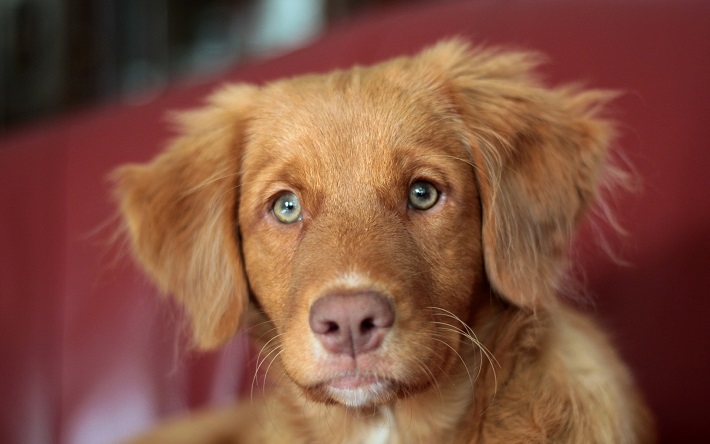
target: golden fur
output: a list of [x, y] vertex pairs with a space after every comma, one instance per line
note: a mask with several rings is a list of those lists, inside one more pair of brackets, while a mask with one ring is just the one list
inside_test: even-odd
[[[225, 87], [212, 96], [204, 108], [180, 115], [181, 137], [149, 165], [128, 165], [116, 171], [117, 192], [137, 259], [159, 286], [182, 304], [189, 315], [195, 345], [204, 348], [218, 347], [246, 325], [259, 349], [258, 364], [264, 387], [258, 382], [252, 397], [232, 409], [206, 413], [159, 428], [142, 438], [140, 442], [349, 443], [642, 443], [654, 441], [651, 421], [628, 372], [599, 329], [590, 320], [555, 299], [569, 243], [577, 222], [595, 200], [608, 167], [611, 125], [598, 115], [611, 94], [569, 87], [544, 89], [533, 76], [538, 57], [527, 53], [474, 49], [455, 39], [435, 46], [414, 57], [394, 59], [374, 66], [279, 81], [263, 87], [243, 85]], [[374, 350], [348, 356], [326, 352], [309, 325], [309, 312], [325, 295], [375, 293], [393, 307], [394, 323]], [[438, 203], [424, 212], [407, 206], [408, 189], [415, 180], [429, 180], [441, 193]], [[290, 225], [277, 222], [270, 208], [284, 190], [296, 194], [303, 208], [302, 219]], [[355, 381], [355, 386], [340, 391], [332, 387], [339, 377]]]

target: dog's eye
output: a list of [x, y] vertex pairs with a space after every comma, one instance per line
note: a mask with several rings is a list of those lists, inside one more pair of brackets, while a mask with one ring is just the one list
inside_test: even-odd
[[302, 215], [301, 206], [297, 196], [292, 193], [282, 193], [275, 201], [272, 210], [275, 217], [279, 222], [286, 224], [290, 224], [298, 221], [302, 219]]
[[409, 206], [417, 210], [427, 210], [433, 207], [437, 202], [439, 198], [439, 192], [431, 183], [424, 181], [418, 181], [413, 183], [409, 191]]

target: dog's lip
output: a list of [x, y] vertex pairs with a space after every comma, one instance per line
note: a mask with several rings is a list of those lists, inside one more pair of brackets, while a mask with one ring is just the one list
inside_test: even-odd
[[346, 374], [331, 379], [327, 382], [327, 386], [337, 389], [355, 389], [370, 386], [383, 381], [371, 375], [353, 374]]
[[324, 385], [325, 393], [329, 399], [348, 407], [357, 408], [382, 404], [393, 400], [396, 395], [395, 389], [396, 385], [392, 380], [366, 374], [345, 374], [329, 379]]

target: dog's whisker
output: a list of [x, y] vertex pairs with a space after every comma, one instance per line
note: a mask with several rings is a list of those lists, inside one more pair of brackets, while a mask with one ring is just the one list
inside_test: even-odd
[[268, 374], [270, 369], [274, 362], [278, 357], [284, 350], [282, 346], [280, 346], [280, 351], [273, 356], [270, 361], [270, 362], [265, 371], [262, 386], [262, 395], [265, 395], [266, 389], [266, 383], [268, 379]]
[[[269, 408], [269, 404], [266, 403], [266, 396], [262, 395], [261, 399], [264, 404], [266, 413], [268, 420], [272, 427], [277, 433], [281, 434], [277, 423], [274, 419]], [[266, 381], [266, 373], [268, 373], [268, 367], [263, 379], [263, 386], [265, 389]], [[271, 362], [273, 364], [273, 358]]]
[[285, 334], [277, 334], [266, 342], [262, 347], [257, 357], [257, 361], [262, 352], [268, 348], [270, 344], [274, 341], [278, 341], [280, 337], [281, 337]]
[[488, 352], [485, 346], [479, 341], [477, 337], [470, 332], [470, 330], [466, 331], [458, 327], [448, 323], [442, 322], [432, 321], [431, 323], [436, 325], [440, 325], [445, 327], [449, 330], [457, 333], [465, 337], [471, 341], [475, 345], [483, 350], [484, 352]]
[[256, 369], [253, 376], [252, 381], [250, 392], [250, 400], [253, 405], [254, 389], [257, 384], [260, 377], [261, 379], [262, 386], [265, 386], [266, 382], [266, 374], [262, 375], [259, 374], [259, 370], [269, 356], [280, 348], [280, 346], [271, 350], [269, 353], [265, 354], [263, 360], [259, 361]]
[[449, 326], [449, 324], [442, 324], [450, 327], [449, 328], [443, 327], [438, 327], [442, 330], [450, 331], [456, 333], [460, 334], [467, 339], [485, 356], [489, 363], [493, 373], [494, 381], [494, 391], [497, 391], [497, 375], [495, 367], [497, 360], [490, 355], [486, 348], [481, 345], [479, 341], [465, 333], [462, 332], [462, 330], [455, 328]]
[[432, 337], [432, 339], [445, 345], [452, 350], [453, 353], [459, 358], [465, 369], [468, 375], [468, 376], [472, 390], [474, 387], [474, 381], [466, 363], [462, 356], [454, 349], [451, 345], [444, 341], [435, 337]]
[[[281, 335], [277, 335], [266, 343], [261, 349], [258, 354], [256, 360], [257, 364], [252, 381], [250, 393], [250, 397], [253, 404], [253, 396], [254, 386], [256, 382], [259, 375], [259, 371], [265, 360], [275, 351], [282, 347], [279, 343], [271, 350], [266, 354], [265, 354], [263, 360], [261, 357], [262, 354], [268, 346], [271, 341], [278, 339]], [[265, 380], [265, 374], [264, 377]]]
[[[449, 381], [452, 385], [456, 385], [455, 384], [449, 373], [444, 371], [440, 365], [435, 362], [434, 363], [439, 370], [441, 375], [444, 375]], [[434, 355], [435, 351], [432, 347], [427, 346], [423, 344], [420, 344], [420, 347], [425, 349]]]
[[[475, 333], [471, 327], [457, 316], [449, 311], [440, 307], [426, 307], [429, 308], [439, 310], [444, 313], [435, 313], [435, 315], [447, 316], [455, 320], [461, 324], [465, 328], [466, 332], [466, 336], [478, 346], [488, 357], [490, 359], [500, 368], [500, 365], [490, 350], [480, 341]], [[457, 328], [452, 325], [451, 326], [453, 328]]]
[[[469, 378], [472, 377], [474, 382], [477, 381], [481, 374], [482, 365], [483, 359], [481, 358], [478, 363], [476, 367], [476, 373], [474, 377], [467, 366], [464, 370], [468, 373]], [[433, 333], [433, 336], [440, 338], [443, 340], [449, 339], [448, 337], [438, 333]], [[477, 347], [475, 352], [476, 352], [480, 355], [480, 351]], [[449, 375], [450, 380], [453, 375]], [[451, 331], [450, 329], [445, 331]]]
[[[262, 332], [258, 337], [254, 338], [254, 343], [259, 343], [262, 339], [265, 335], [266, 336], [275, 331], [277, 331], [277, 327], [273, 327], [269, 329]], [[257, 329], [259, 327], [255, 327], [247, 329], [243, 332], [250, 335], [253, 331]], [[261, 324], [264, 325], [269, 323], [265, 322]]]
[[433, 322], [436, 324], [442, 324], [452, 329], [456, 332], [459, 333], [468, 339], [485, 355], [491, 366], [494, 373], [494, 379], [498, 379], [495, 376], [495, 365], [500, 366], [500, 365], [488, 348], [479, 340], [471, 328], [459, 318], [446, 310], [437, 308], [447, 313], [439, 314], [456, 320], [467, 330], [465, 331], [458, 327], [445, 323]]
[[[464, 330], [459, 327], [447, 323], [443, 323], [436, 321], [431, 321], [442, 330], [447, 330], [459, 334], [469, 340], [480, 352], [485, 357], [489, 364], [493, 375], [494, 385], [494, 397], [497, 392], [498, 382], [497, 372], [495, 367], [500, 365], [488, 348], [483, 345], [469, 326], [453, 313], [441, 307], [432, 306], [426, 308], [437, 310], [434, 314], [447, 317], [456, 321], [466, 329]], [[475, 379], [479, 379], [482, 368], [479, 364]], [[471, 376], [469, 371], [469, 377]]]

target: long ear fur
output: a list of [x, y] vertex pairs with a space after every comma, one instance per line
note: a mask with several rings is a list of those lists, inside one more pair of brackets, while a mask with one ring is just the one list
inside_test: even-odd
[[177, 119], [182, 135], [163, 153], [147, 165], [127, 165], [115, 171], [116, 192], [135, 256], [163, 291], [173, 294], [190, 316], [194, 342], [199, 348], [211, 348], [222, 344], [234, 334], [247, 305], [247, 287], [235, 223], [238, 200], [237, 186], [244, 124], [254, 89], [248, 86], [232, 86], [223, 89], [211, 97], [206, 107], [179, 115]]
[[541, 87], [532, 75], [541, 58], [536, 54], [469, 49], [465, 44], [455, 40], [438, 45], [422, 55], [448, 71], [451, 93], [467, 129], [483, 207], [483, 242], [486, 271], [493, 288], [500, 294], [517, 305], [533, 309], [553, 301], [573, 231], [584, 210], [595, 200], [600, 179], [604, 172], [608, 148], [612, 134], [612, 125], [599, 117], [599, 111], [616, 94], [604, 91], [582, 91], [574, 87], [551, 89]]

